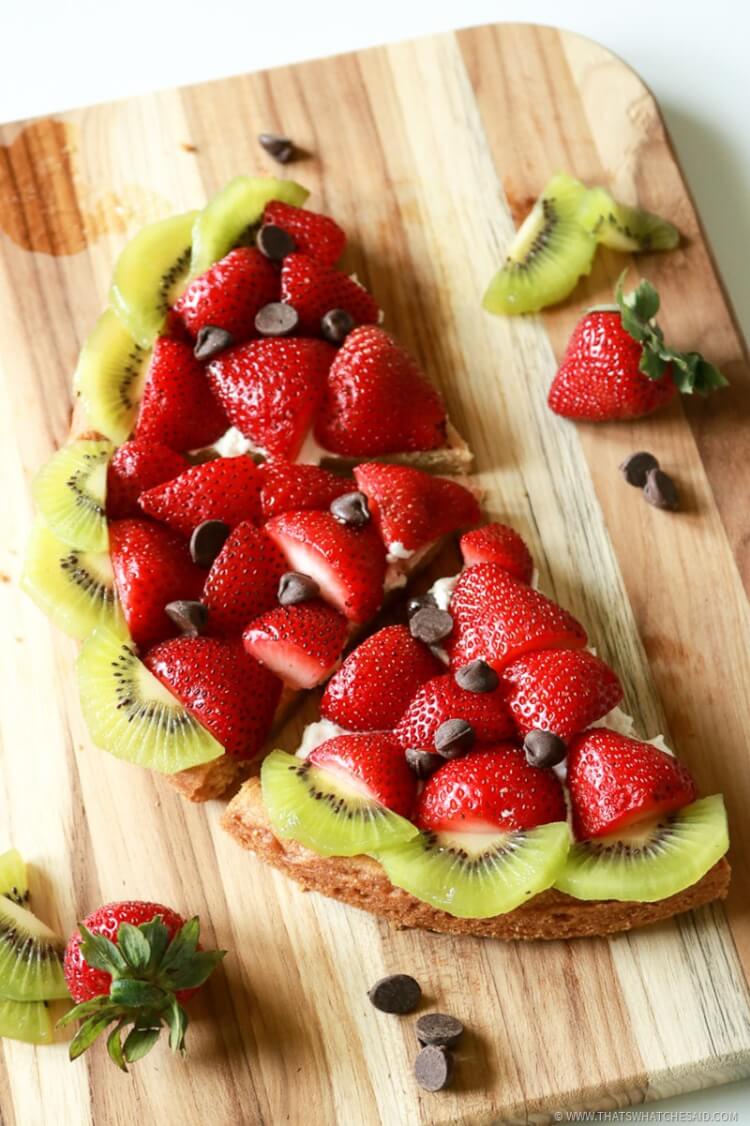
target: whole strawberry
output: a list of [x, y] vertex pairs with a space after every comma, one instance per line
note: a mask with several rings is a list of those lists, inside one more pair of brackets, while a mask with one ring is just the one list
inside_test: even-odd
[[227, 951], [202, 951], [198, 944], [200, 926], [198, 916], [186, 921], [170, 908], [152, 902], [126, 901], [104, 905], [87, 917], [72, 935], [65, 952], [64, 969], [67, 986], [76, 1005], [58, 1022], [63, 1026], [77, 1020], [82, 1021], [69, 1049], [70, 1060], [78, 1058], [105, 1029], [110, 1029], [106, 1044], [111, 1059], [123, 1070], [149, 1052], [159, 1038], [163, 1025], [169, 1029], [169, 1044], [173, 1051], [184, 1052], [188, 1017], [182, 1005], [206, 981]]
[[649, 414], [670, 401], [679, 392], [705, 394], [728, 383], [722, 374], [696, 352], [682, 353], [665, 345], [662, 331], [654, 321], [659, 305], [659, 294], [649, 282], [643, 280], [633, 292], [624, 295], [622, 275], [616, 289], [616, 305], [591, 309], [576, 326], [549, 392], [548, 403], [553, 411], [567, 418], [590, 421], [633, 419]]

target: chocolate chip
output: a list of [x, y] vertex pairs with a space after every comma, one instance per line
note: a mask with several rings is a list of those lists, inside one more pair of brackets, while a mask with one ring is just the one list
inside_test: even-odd
[[408, 618], [410, 618], [421, 609], [427, 606], [438, 607], [434, 597], [430, 592], [423, 595], [410, 598], [407, 604], [406, 610]]
[[234, 343], [234, 339], [231, 333], [219, 326], [205, 325], [199, 329], [193, 351], [195, 358], [201, 361], [209, 360], [226, 349], [232, 347]]
[[183, 635], [190, 637], [197, 637], [204, 630], [208, 616], [208, 611], [206, 606], [199, 601], [185, 600], [177, 600], [167, 604], [164, 608], [166, 614], [178, 627]]
[[679, 496], [674, 480], [660, 469], [656, 468], [648, 471], [646, 478], [646, 482], [643, 492], [644, 499], [651, 505], [660, 509], [674, 511], [679, 510]]
[[230, 526], [221, 520], [207, 520], [197, 526], [192, 533], [190, 540], [190, 553], [193, 560], [197, 565], [204, 567], [210, 567], [221, 550], [231, 531]]
[[264, 224], [258, 231], [256, 238], [256, 245], [259, 251], [268, 259], [275, 262], [281, 262], [288, 255], [293, 253], [296, 249], [296, 244], [293, 238], [285, 229], [274, 224]]
[[290, 163], [297, 154], [296, 147], [289, 138], [278, 135], [263, 133], [258, 136], [258, 140], [261, 146], [273, 159], [282, 164]]
[[416, 1022], [416, 1033], [418, 1041], [422, 1046], [433, 1045], [440, 1047], [453, 1047], [458, 1043], [464, 1031], [464, 1027], [461, 1021], [450, 1015], [439, 1013], [429, 1013], [419, 1017]]
[[288, 335], [296, 329], [299, 319], [296, 309], [292, 306], [283, 302], [272, 302], [262, 307], [255, 316], [255, 328], [260, 335], [266, 337], [279, 337]]
[[638, 488], [643, 488], [646, 483], [646, 477], [649, 470], [660, 467], [658, 461], [652, 454], [645, 451], [640, 451], [632, 454], [622, 462], [619, 468], [627, 483]]
[[335, 498], [330, 505], [330, 512], [338, 522], [350, 527], [363, 527], [370, 519], [370, 513], [367, 498], [364, 494], [358, 491], [354, 491]]
[[410, 975], [402, 974], [394, 974], [378, 980], [368, 991], [368, 996], [374, 1007], [384, 1012], [402, 1015], [414, 1011], [420, 1003], [421, 997], [421, 988], [418, 982]]
[[476, 737], [473, 727], [467, 721], [457, 718], [450, 718], [439, 725], [434, 737], [434, 746], [439, 756], [448, 760], [460, 757], [467, 753], [474, 745]]
[[526, 759], [529, 765], [541, 768], [549, 768], [563, 761], [567, 753], [567, 748], [563, 739], [551, 732], [540, 730], [533, 730], [526, 735], [523, 744]]
[[418, 779], [425, 779], [429, 777], [442, 765], [444, 760], [436, 753], [416, 748], [408, 748], [405, 752], [405, 756], [407, 763]]
[[436, 643], [448, 636], [453, 627], [453, 620], [449, 613], [431, 605], [425, 605], [418, 609], [411, 617], [409, 621], [409, 628], [412, 636], [416, 639], [431, 645]]
[[220, 458], [221, 454], [215, 449], [211, 447], [207, 447], [185, 454], [191, 465], [201, 465]]
[[432, 1092], [436, 1092], [443, 1089], [449, 1084], [452, 1071], [452, 1056], [446, 1049], [435, 1045], [427, 1045], [421, 1049], [416, 1058], [414, 1065], [414, 1073], [416, 1081], [422, 1089]]
[[477, 659], [458, 669], [454, 675], [455, 682], [462, 688], [473, 693], [486, 693], [494, 691], [499, 686], [499, 677], [495, 670], [482, 659]]
[[317, 582], [309, 576], [300, 572], [291, 571], [283, 574], [279, 583], [277, 597], [281, 606], [295, 605], [317, 597], [321, 591]]
[[322, 317], [320, 324], [323, 337], [332, 344], [337, 345], [342, 343], [355, 326], [354, 318], [345, 310], [341, 309], [332, 309]]

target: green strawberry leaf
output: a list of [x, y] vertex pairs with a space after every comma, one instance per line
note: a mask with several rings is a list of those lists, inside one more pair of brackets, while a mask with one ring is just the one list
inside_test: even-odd
[[165, 987], [172, 991], [198, 987], [204, 983], [224, 957], [227, 951], [197, 951], [189, 960], [169, 973], [160, 975], [160, 980]]
[[125, 1020], [121, 1019], [113, 1029], [107, 1039], [107, 1050], [110, 1057], [113, 1061], [123, 1072], [128, 1072], [123, 1055], [123, 1050], [121, 1038], [121, 1033]]
[[133, 1063], [142, 1058], [151, 1050], [159, 1039], [161, 1027], [143, 1028], [133, 1027], [129, 1033], [123, 1046], [123, 1054], [127, 1063]]
[[156, 915], [150, 922], [142, 924], [139, 928], [149, 944], [151, 953], [146, 972], [148, 976], [153, 976], [160, 964], [169, 943], [169, 932], [160, 915]]
[[128, 1008], [158, 1010], [164, 1006], [168, 998], [163, 989], [143, 981], [125, 978], [121, 978], [113, 981], [110, 991], [110, 997], [115, 1004]]
[[648, 349], [644, 348], [642, 352], [639, 364], [639, 370], [645, 374], [652, 380], [657, 380], [661, 378], [667, 366], [667, 364], [659, 354]]
[[185, 1036], [188, 1024], [188, 1015], [173, 996], [170, 1003], [170, 1007], [165, 1014], [170, 1030], [169, 1044], [173, 1052], [185, 1053]]
[[185, 960], [194, 954], [198, 945], [200, 930], [199, 918], [195, 916], [183, 924], [183, 925], [172, 939], [161, 961], [160, 970], [166, 974], [176, 968]]
[[93, 1015], [84, 1020], [69, 1047], [69, 1060], [74, 1060], [81, 1056], [91, 1045], [102, 1032], [107, 1028], [114, 1018], [109, 1012], [102, 1015]]
[[59, 1029], [77, 1020], [82, 1020], [94, 1013], [102, 1012], [106, 1008], [111, 1008], [114, 1016], [115, 1010], [108, 995], [102, 995], [85, 1002], [80, 1003], [69, 1010], [58, 1020], [56, 1025]]
[[147, 937], [142, 933], [141, 929], [125, 922], [119, 926], [117, 938], [117, 945], [132, 969], [137, 973], [144, 971], [149, 964], [151, 956], [151, 949]]
[[113, 975], [117, 975], [127, 972], [128, 967], [125, 959], [115, 944], [104, 936], [91, 933], [84, 925], [80, 923], [79, 928], [82, 938], [80, 946], [82, 955], [87, 964], [93, 968], [102, 970]]

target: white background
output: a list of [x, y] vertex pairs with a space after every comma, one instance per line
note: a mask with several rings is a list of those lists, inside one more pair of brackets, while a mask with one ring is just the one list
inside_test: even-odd
[[[336, 2], [315, 0], [188, 0], [168, 4], [153, 0], [113, 3], [109, 0], [0, 0], [0, 41], [3, 45], [0, 73], [0, 121], [10, 121], [159, 88], [214, 78], [473, 24], [510, 20], [552, 24], [585, 34], [609, 47], [637, 70], [658, 98], [746, 337], [750, 335], [750, 80], [750, 3], [746, 0], [599, 0], [598, 4], [581, 0], [460, 0], [387, 0]], [[659, 1109], [675, 1112], [672, 1121], [687, 1121], [678, 1112], [692, 1110], [696, 1122], [704, 1114], [737, 1111], [739, 1123], [750, 1123], [750, 1082], [659, 1104]]]

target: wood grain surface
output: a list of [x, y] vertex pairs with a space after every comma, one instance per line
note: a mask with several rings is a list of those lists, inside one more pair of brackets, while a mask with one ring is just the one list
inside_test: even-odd
[[[62, 932], [101, 901], [131, 896], [153, 898], [202, 915], [206, 940], [230, 950], [224, 966], [194, 1005], [187, 1062], [159, 1049], [123, 1077], [98, 1049], [71, 1066], [63, 1044], [37, 1050], [4, 1040], [0, 1049], [0, 1109], [5, 1126], [168, 1126], [446, 1124], [545, 1121], [566, 1108], [610, 1108], [750, 1074], [750, 763], [746, 734], [750, 688], [749, 543], [746, 497], [750, 376], [741, 340], [654, 101], [638, 78], [603, 48], [556, 30], [502, 24], [2, 127], [0, 157], [0, 454], [5, 505], [2, 570], [0, 849], [13, 841], [32, 861], [33, 907]], [[222, 805], [190, 806], [158, 779], [95, 750], [87, 740], [77, 702], [73, 645], [56, 633], [15, 586], [31, 517], [30, 478], [69, 431], [71, 376], [80, 344], [104, 301], [116, 251], [143, 222], [197, 205], [234, 174], [277, 171], [254, 140], [259, 131], [285, 131], [310, 154], [292, 173], [312, 189], [311, 205], [334, 213], [351, 235], [350, 263], [386, 308], [388, 325], [419, 357], [444, 392], [452, 418], [472, 443], [489, 513], [515, 524], [531, 544], [546, 589], [586, 622], [596, 648], [622, 672], [629, 707], [646, 737], [662, 730], [694, 771], [703, 792], [725, 791], [729, 807], [735, 876], [729, 903], [616, 939], [523, 945], [391, 930], [373, 917], [309, 894], [242, 852], [218, 826]], [[678, 346], [702, 349], [733, 382], [711, 402], [679, 403], [644, 423], [573, 427], [548, 412], [544, 397], [566, 337], [582, 308], [606, 296], [625, 259], [605, 251], [573, 300], [541, 319], [490, 318], [480, 308], [480, 296], [525, 208], [557, 167], [675, 219], [685, 237], [682, 250], [633, 264], [661, 288], [664, 331]], [[419, 977], [430, 1005], [459, 1014], [470, 1030], [459, 1055], [455, 1088], [433, 1096], [414, 1087], [414, 1021], [377, 1014], [365, 995], [374, 978], [399, 969]], [[649, 448], [678, 480], [686, 505], [678, 516], [650, 509], [616, 472], [624, 455]]]

